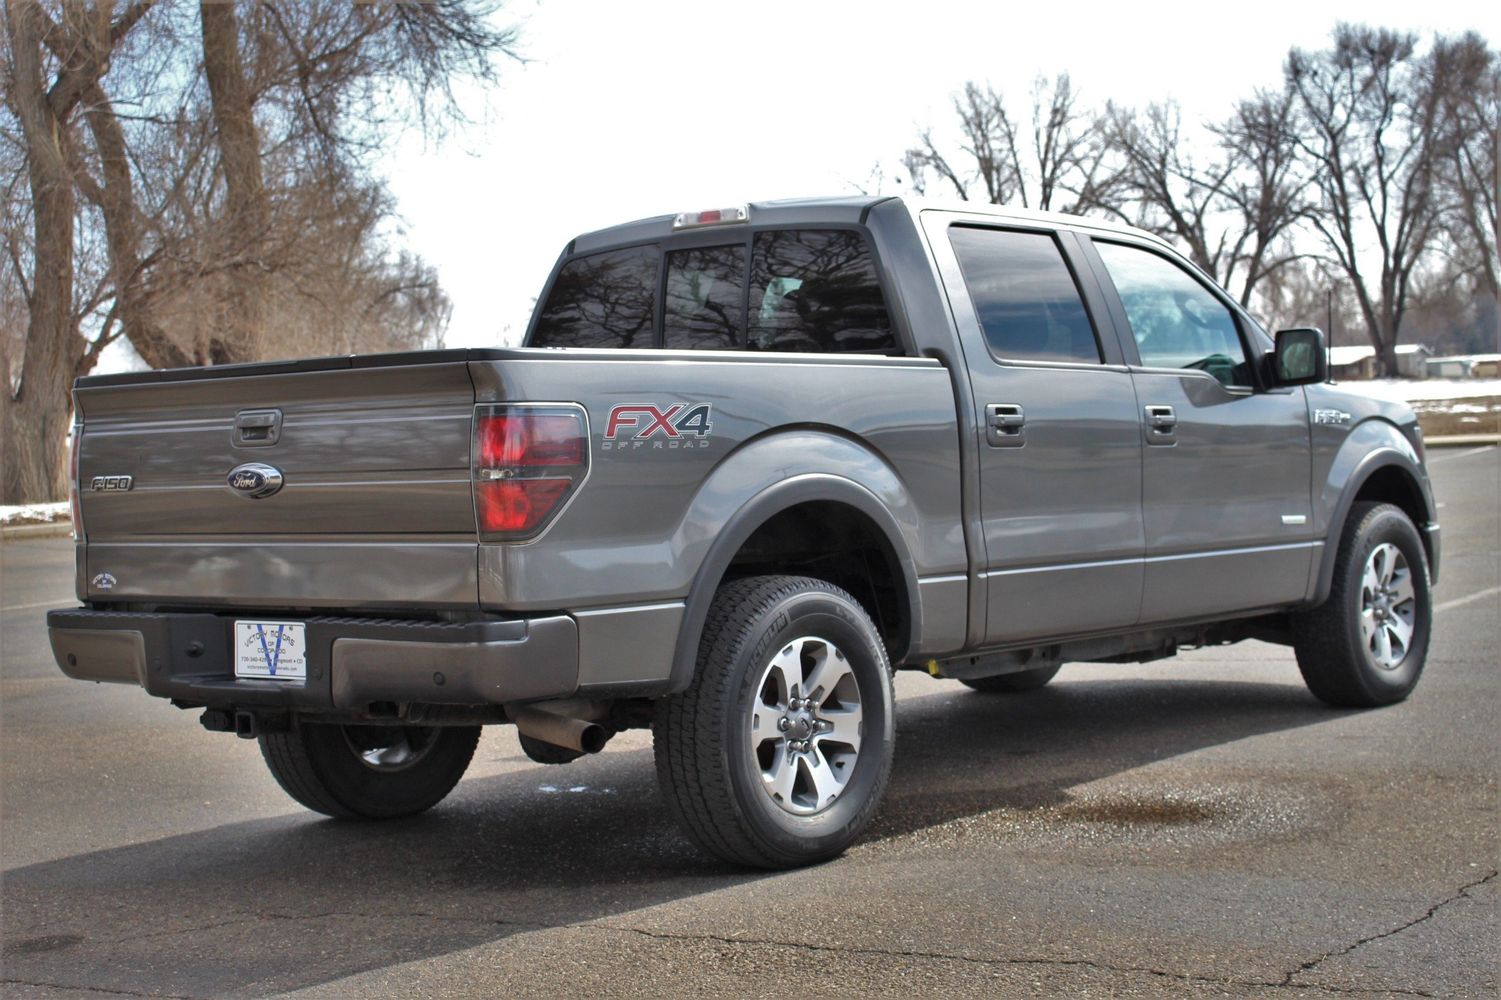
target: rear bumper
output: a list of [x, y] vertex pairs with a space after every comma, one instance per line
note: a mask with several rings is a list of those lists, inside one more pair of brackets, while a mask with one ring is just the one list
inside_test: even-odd
[[136, 684], [151, 694], [189, 706], [339, 711], [364, 707], [376, 702], [476, 705], [566, 697], [576, 692], [579, 680], [578, 626], [570, 616], [463, 622], [406, 621], [324, 616], [305, 617], [308, 645], [306, 682], [236, 679], [231, 655], [234, 620], [255, 615], [119, 612], [79, 608], [48, 612], [49, 635], [55, 659], [63, 674], [79, 680]]

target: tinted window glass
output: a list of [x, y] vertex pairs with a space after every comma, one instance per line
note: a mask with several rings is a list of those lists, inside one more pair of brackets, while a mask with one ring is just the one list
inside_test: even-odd
[[649, 348], [653, 346], [655, 293], [658, 269], [658, 253], [655, 247], [638, 247], [601, 253], [569, 261], [560, 271], [539, 317], [530, 342], [532, 346], [572, 347]]
[[750, 297], [750, 349], [823, 352], [896, 352], [895, 340], [869, 248], [861, 235], [851, 231], [790, 230], [759, 233], [754, 237]]
[[1231, 311], [1184, 268], [1155, 253], [1119, 244], [1096, 242], [1096, 246], [1107, 267], [1127, 315], [1144, 366], [1195, 369], [1209, 373], [1225, 385], [1251, 386], [1250, 368]]
[[991, 350], [1002, 359], [1099, 363], [1101, 356], [1092, 326], [1076, 284], [1054, 239], [1048, 234], [957, 227], [951, 230], [951, 239], [965, 282]]
[[745, 250], [742, 244], [674, 251], [667, 254], [667, 277], [664, 310], [664, 347], [674, 349], [741, 350], [744, 313]]

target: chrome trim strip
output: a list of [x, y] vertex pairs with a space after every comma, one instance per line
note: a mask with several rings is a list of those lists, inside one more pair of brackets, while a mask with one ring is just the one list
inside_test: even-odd
[[1263, 546], [1258, 546], [1136, 558], [1082, 562], [1054, 565], [1041, 565], [986, 571], [980, 575], [985, 578], [1030, 573], [1099, 568], [1118, 566], [1155, 563], [1291, 550], [1321, 548], [1324, 543], [1320, 540]]

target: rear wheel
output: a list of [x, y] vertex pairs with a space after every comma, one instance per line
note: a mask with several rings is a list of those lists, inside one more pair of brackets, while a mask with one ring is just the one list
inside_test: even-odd
[[1390, 504], [1361, 502], [1353, 505], [1342, 534], [1329, 597], [1321, 606], [1294, 618], [1295, 647], [1299, 668], [1310, 690], [1321, 700], [1339, 707], [1374, 707], [1404, 700], [1415, 686], [1423, 669], [1430, 637], [1432, 606], [1425, 550], [1415, 527], [1402, 510]]
[[892, 760], [894, 695], [884, 644], [866, 612], [849, 594], [823, 581], [774, 575], [735, 581], [720, 588], [706, 621], [694, 679], [687, 691], [660, 701], [653, 727], [657, 770], [665, 798], [689, 837], [705, 850], [731, 863], [764, 868], [788, 868], [833, 858], [851, 844], [870, 823], [889, 775]]
[[474, 753], [482, 727], [356, 726], [294, 722], [288, 731], [264, 733], [258, 738], [263, 756], [274, 778], [290, 796], [308, 809], [339, 819], [386, 819], [414, 815], [440, 802], [460, 780]]
[[988, 677], [961, 679], [961, 683], [976, 691], [986, 693], [1017, 693], [1040, 689], [1049, 683], [1058, 672], [1062, 665], [1057, 664], [1049, 666]]

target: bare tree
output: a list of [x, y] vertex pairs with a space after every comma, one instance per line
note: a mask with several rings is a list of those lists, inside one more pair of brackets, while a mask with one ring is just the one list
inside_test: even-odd
[[1123, 160], [1122, 189], [1136, 208], [1134, 223], [1178, 243], [1201, 269], [1223, 284], [1228, 282], [1235, 261], [1232, 245], [1235, 235], [1230, 226], [1216, 224], [1222, 220], [1226, 190], [1233, 167], [1229, 158], [1217, 158], [1202, 164], [1182, 132], [1182, 112], [1174, 101], [1149, 105], [1143, 114], [1112, 105], [1107, 112], [1111, 139]]
[[1490, 349], [1501, 350], [1501, 329], [1497, 329], [1497, 318], [1501, 313], [1501, 252], [1498, 248], [1498, 209], [1501, 205], [1501, 98], [1501, 60], [1478, 34], [1471, 32], [1454, 39], [1437, 39], [1429, 57], [1427, 85], [1437, 92], [1441, 103], [1440, 144], [1444, 159], [1438, 173], [1444, 235], [1461, 272], [1469, 277], [1476, 291], [1489, 299]]
[[258, 356], [264, 318], [264, 268], [260, 252], [267, 236], [270, 206], [263, 179], [261, 137], [254, 116], [255, 94], [241, 55], [239, 21], [234, 4], [207, 0], [200, 4], [203, 70], [211, 98], [212, 116], [226, 192], [222, 233], [237, 245], [243, 258], [228, 283], [222, 307], [213, 314], [215, 333], [209, 340], [209, 358], [216, 363], [247, 360]]
[[908, 150], [903, 160], [916, 194], [927, 194], [930, 178], [965, 201], [982, 196], [986, 202], [1073, 213], [1108, 209], [1114, 177], [1110, 167], [1110, 150], [1095, 123], [1095, 116], [1080, 108], [1078, 95], [1066, 73], [1049, 80], [1040, 76], [1033, 84], [1030, 122], [1022, 123], [1009, 110], [1001, 93], [970, 81], [953, 101], [960, 132], [959, 158], [943, 152], [931, 129], [920, 132], [918, 145]]
[[74, 310], [74, 228], [76, 205], [68, 125], [78, 105], [108, 70], [113, 51], [151, 7], [149, 2], [132, 3], [116, 17], [111, 3], [101, 0], [92, 5], [63, 4], [56, 22], [36, 0], [7, 0], [6, 18], [11, 57], [5, 100], [17, 119], [25, 149], [33, 234], [30, 246], [31, 279], [27, 285], [28, 324], [18, 384], [8, 384], [1, 400], [0, 437], [5, 449], [3, 496], [7, 502], [49, 499], [66, 491], [66, 472], [61, 452], [69, 419], [69, 387], [85, 349]]
[[516, 32], [491, 23], [497, 6], [487, 0], [429, 0], [423, 3], [310, 4], [273, 0], [250, 5], [207, 3], [196, 9], [121, 0], [45, 6], [37, 0], [6, 0], [5, 115], [0, 115], [0, 168], [5, 168], [3, 316], [25, 314], [24, 338], [7, 328], [0, 354], [8, 379], [1, 439], [6, 450], [4, 500], [57, 496], [64, 480], [60, 451], [68, 417], [68, 380], [91, 369], [106, 346], [125, 336], [149, 365], [171, 366], [334, 351], [406, 348], [440, 341], [450, 308], [433, 272], [418, 259], [384, 249], [394, 207], [375, 171], [378, 151], [394, 130], [416, 124], [434, 135], [465, 118], [453, 88], [460, 78], [494, 81], [496, 56], [513, 54]]
[[1230, 249], [1227, 279], [1240, 273], [1238, 301], [1247, 307], [1262, 281], [1302, 257], [1292, 247], [1295, 230], [1308, 214], [1307, 191], [1311, 180], [1299, 163], [1297, 125], [1293, 94], [1283, 91], [1258, 91], [1253, 98], [1239, 102], [1231, 118], [1213, 129], [1231, 168], [1223, 189], [1223, 199], [1234, 213], [1236, 234]]
[[1444, 156], [1437, 122], [1443, 108], [1437, 88], [1425, 85], [1423, 68], [1411, 34], [1342, 24], [1335, 29], [1332, 48], [1319, 52], [1291, 51], [1286, 66], [1287, 85], [1295, 93], [1306, 130], [1298, 144], [1314, 165], [1314, 185], [1320, 205], [1309, 218], [1355, 293], [1383, 374], [1396, 374], [1396, 346], [1416, 270], [1432, 245], [1437, 229], [1436, 166]]

